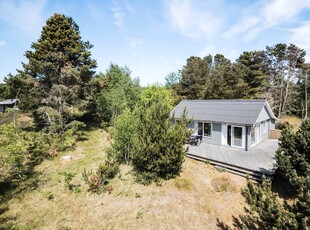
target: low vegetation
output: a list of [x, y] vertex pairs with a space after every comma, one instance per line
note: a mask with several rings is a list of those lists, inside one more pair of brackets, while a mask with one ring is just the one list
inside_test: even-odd
[[[45, 161], [34, 168], [36, 176], [31, 179], [36, 186], [25, 190], [8, 200], [2, 208], [0, 229], [13, 227], [19, 229], [77, 229], [90, 227], [97, 229], [146, 229], [163, 228], [173, 229], [178, 228], [197, 229], [203, 226], [211, 230], [217, 228], [217, 217], [233, 227], [233, 216], [243, 213], [245, 201], [240, 192], [241, 188], [246, 185], [246, 179], [230, 174], [216, 171], [213, 167], [204, 163], [189, 159], [185, 159], [180, 177], [162, 182], [161, 187], [154, 184], [147, 186], [136, 183], [132, 167], [125, 164], [120, 165], [119, 171], [113, 179], [109, 179], [109, 185], [113, 190], [99, 193], [93, 193], [83, 179], [83, 170], [95, 172], [107, 161], [106, 151], [109, 147], [111, 142], [107, 140], [108, 135], [105, 131], [96, 128], [86, 133], [84, 140], [77, 142], [75, 150], [68, 150], [61, 153], [56, 157]], [[213, 178], [225, 177], [229, 184], [233, 184], [237, 189], [233, 191], [217, 191], [212, 184]], [[80, 188], [80, 192], [75, 192], [66, 186], [64, 175], [58, 172], [65, 172], [74, 175], [69, 183]], [[61, 160], [61, 156], [70, 156], [73, 158], [67, 161]]]

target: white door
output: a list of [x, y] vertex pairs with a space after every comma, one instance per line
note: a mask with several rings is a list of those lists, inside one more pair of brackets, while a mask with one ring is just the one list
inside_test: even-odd
[[241, 126], [232, 126], [231, 133], [232, 131], [232, 146], [242, 148], [245, 146], [245, 128]]
[[222, 124], [221, 140], [221, 145], [227, 145], [227, 124]]

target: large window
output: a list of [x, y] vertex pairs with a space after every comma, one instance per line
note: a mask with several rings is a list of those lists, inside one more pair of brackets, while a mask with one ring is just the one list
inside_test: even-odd
[[242, 130], [243, 131], [242, 127], [238, 127], [234, 126], [233, 129], [233, 145], [238, 147], [242, 147], [243, 134]]
[[212, 123], [200, 122], [198, 122], [198, 135], [203, 135], [205, 137], [212, 137]]
[[204, 129], [203, 135], [206, 137], [212, 137], [212, 124], [210, 123], [203, 123]]

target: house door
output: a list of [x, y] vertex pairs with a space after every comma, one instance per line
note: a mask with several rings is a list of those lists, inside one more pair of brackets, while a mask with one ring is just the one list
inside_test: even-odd
[[227, 125], [227, 145], [231, 146], [231, 125]]
[[243, 129], [242, 127], [234, 126], [233, 125], [232, 133], [233, 139], [232, 137], [233, 141], [232, 145], [236, 147], [242, 147], [243, 145]]

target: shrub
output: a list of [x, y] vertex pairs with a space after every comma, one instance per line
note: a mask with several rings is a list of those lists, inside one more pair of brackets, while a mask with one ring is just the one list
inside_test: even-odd
[[96, 173], [94, 173], [91, 171], [86, 171], [86, 169], [83, 170], [82, 176], [85, 183], [88, 187], [88, 190], [92, 192], [98, 193], [106, 191], [108, 191], [110, 194], [113, 190], [111, 186], [106, 186], [109, 182], [108, 180], [114, 178], [119, 171], [119, 166], [117, 163], [111, 162], [104, 162], [106, 163], [100, 165]]
[[292, 124], [291, 126], [287, 121], [280, 121], [276, 123], [275, 128], [281, 130], [292, 128]]
[[187, 128], [188, 123], [185, 112], [179, 121], [173, 125], [174, 118], [170, 116], [170, 105], [159, 99], [158, 100], [146, 102], [139, 107], [137, 114], [139, 119], [138, 124], [138, 134], [134, 140], [134, 150], [132, 154], [132, 164], [138, 178], [136, 179], [144, 184], [152, 183], [152, 181], [156, 182], [161, 179], [169, 179], [177, 176], [180, 172], [184, 158], [187, 153], [187, 149], [184, 148], [184, 144], [191, 132]]
[[74, 177], [76, 174], [64, 172], [59, 174], [64, 176], [64, 186], [70, 190], [73, 191], [73, 189], [77, 186], [71, 183], [71, 182]]

